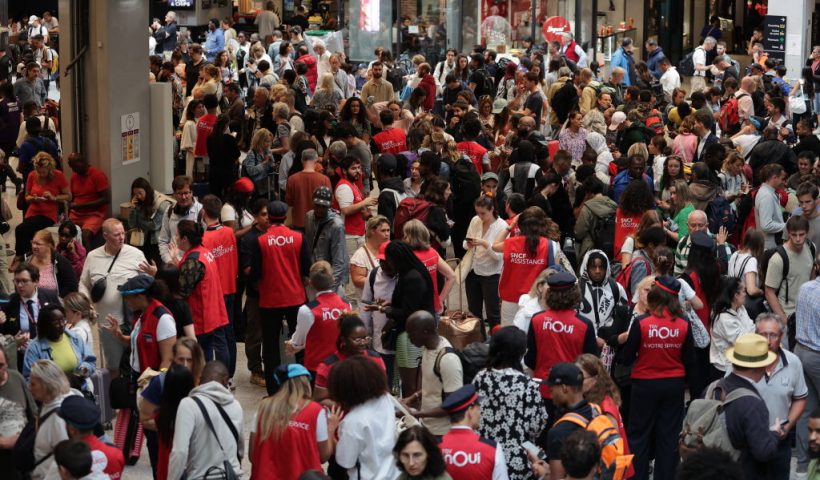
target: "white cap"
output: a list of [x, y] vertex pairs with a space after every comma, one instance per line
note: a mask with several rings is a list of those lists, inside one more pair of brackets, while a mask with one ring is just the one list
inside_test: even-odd
[[29, 18], [29, 23], [33, 23], [33, 22], [38, 20], [38, 17], [35, 15], [31, 15]]
[[626, 114], [621, 111], [616, 111], [611, 118], [611, 122], [608, 128], [610, 130], [616, 130], [621, 123], [626, 120]]

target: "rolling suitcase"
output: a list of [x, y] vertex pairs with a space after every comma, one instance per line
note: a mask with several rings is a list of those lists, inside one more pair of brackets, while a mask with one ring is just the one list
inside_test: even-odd
[[110, 395], [111, 376], [109, 370], [104, 367], [104, 362], [101, 355], [99, 360], [100, 365], [90, 377], [93, 385], [95, 402], [100, 409], [101, 414], [100, 418], [100, 422], [106, 430], [110, 429], [114, 414], [111, 404]]
[[114, 443], [116, 447], [122, 451], [127, 465], [134, 465], [138, 462], [141, 452], [144, 439], [144, 433], [136, 409], [118, 409], [114, 433]]

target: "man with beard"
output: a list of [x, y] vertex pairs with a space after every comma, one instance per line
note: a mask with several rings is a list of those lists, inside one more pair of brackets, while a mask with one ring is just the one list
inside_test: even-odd
[[366, 219], [371, 215], [368, 208], [377, 204], [378, 198], [365, 196], [356, 184], [361, 176], [362, 168], [361, 163], [357, 158], [350, 156], [345, 156], [340, 165], [343, 176], [337, 183], [332, 204], [334, 209], [340, 212], [344, 221], [346, 250], [349, 258], [360, 247], [364, 239]]
[[820, 479], [820, 465], [817, 460], [820, 459], [820, 407], [810, 414], [808, 425], [809, 448], [811, 459], [808, 469], [808, 473], [806, 477], [809, 480], [815, 480]]
[[[373, 62], [371, 69], [372, 78], [362, 86], [361, 98], [365, 100], [367, 104], [391, 101], [394, 97], [394, 92], [392, 84], [383, 78], [384, 67], [381, 61]], [[372, 103], [369, 97], [373, 97]]]
[[308, 212], [305, 217], [305, 238], [308, 243], [308, 249], [310, 253], [310, 264], [323, 260], [331, 263], [334, 279], [334, 284], [330, 290], [340, 293], [348, 278], [348, 271], [349, 257], [346, 252], [345, 229], [344, 222], [336, 211], [331, 208], [333, 194], [330, 188], [323, 186], [316, 189], [313, 195], [314, 209]]

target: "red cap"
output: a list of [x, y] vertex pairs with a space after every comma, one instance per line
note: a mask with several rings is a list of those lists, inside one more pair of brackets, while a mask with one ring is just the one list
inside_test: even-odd
[[254, 191], [254, 183], [250, 178], [246, 177], [242, 177], [233, 184], [233, 189], [238, 192], [245, 193], [250, 193]]

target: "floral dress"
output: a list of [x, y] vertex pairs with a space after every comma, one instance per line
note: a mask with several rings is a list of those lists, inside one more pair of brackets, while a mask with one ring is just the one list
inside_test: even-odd
[[533, 442], [547, 425], [548, 415], [537, 385], [524, 373], [511, 368], [497, 370], [493, 369], [484, 369], [477, 374], [473, 382], [480, 396], [481, 420], [478, 432], [482, 437], [494, 440], [502, 447], [511, 480], [528, 480], [533, 478], [527, 457], [521, 443], [525, 441]]

